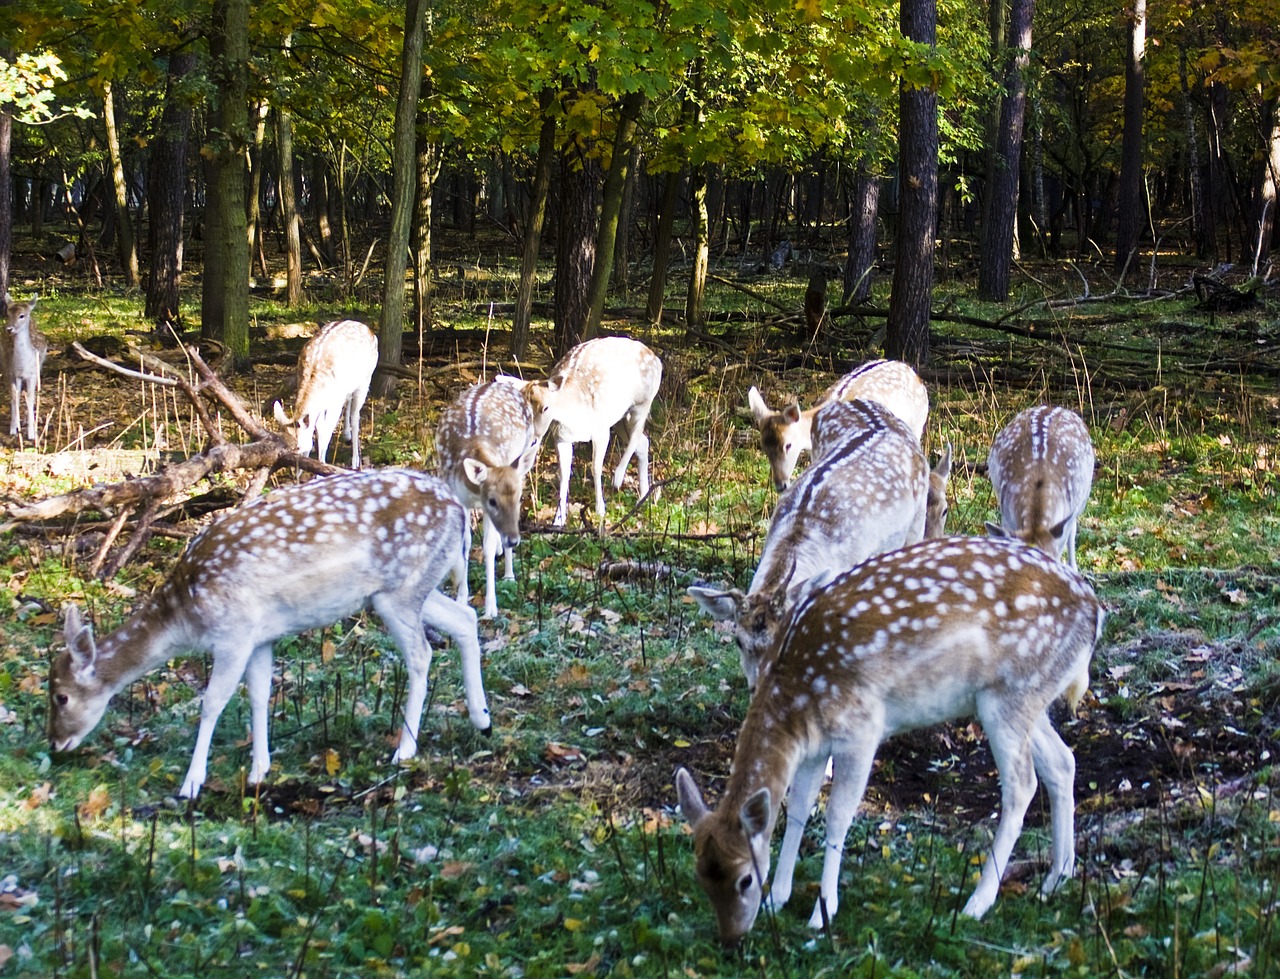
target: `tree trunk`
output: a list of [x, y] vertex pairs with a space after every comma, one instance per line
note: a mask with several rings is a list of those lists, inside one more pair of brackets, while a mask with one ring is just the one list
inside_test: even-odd
[[670, 255], [670, 250], [681, 175], [678, 170], [666, 173], [660, 212], [654, 238], [653, 267], [646, 308], [646, 316], [649, 323], [656, 327], [661, 323]]
[[863, 304], [870, 300], [872, 288], [872, 276], [876, 254], [876, 227], [881, 180], [871, 170], [870, 161], [864, 158], [858, 162], [852, 188], [848, 224], [848, 254], [844, 271], [842, 304]]
[[1115, 260], [1114, 264], [1117, 271], [1135, 272], [1135, 260], [1145, 209], [1144, 205], [1142, 170], [1144, 151], [1143, 129], [1145, 70], [1146, 0], [1134, 0], [1130, 13], [1124, 103], [1124, 118]]
[[[918, 89], [900, 86], [899, 109], [900, 206], [895, 265], [889, 312], [886, 327], [886, 356], [922, 367], [929, 356], [929, 324], [937, 214], [938, 152], [939, 144], [936, 90], [922, 88]], [[900, 21], [902, 33], [909, 39], [930, 46], [936, 45], [937, 0], [900, 0]]]
[[0, 297], [7, 295], [9, 290], [13, 218], [13, 183], [11, 173], [11, 153], [12, 117], [9, 112], [0, 109]]
[[[395, 117], [393, 143], [393, 180], [391, 226], [389, 231], [382, 306], [379, 330], [379, 362], [386, 366], [402, 365], [405, 289], [405, 278], [416, 187], [415, 170], [415, 126], [417, 102], [421, 90], [423, 53], [427, 8], [426, 0], [407, 0], [400, 85]], [[395, 375], [389, 371], [375, 374], [372, 393], [378, 397], [389, 397], [395, 390]]]
[[119, 134], [117, 129], [112, 86], [109, 80], [104, 80], [103, 108], [109, 160], [111, 168], [115, 219], [117, 227], [117, 243], [119, 256], [127, 285], [132, 288], [140, 284], [139, 263], [135, 237], [128, 209], [128, 194], [120, 148]]
[[[978, 288], [979, 298], [1002, 303], [1008, 297], [1011, 262], [1014, 250], [1026, 100], [1026, 71], [1029, 65], [1035, 0], [1012, 0], [1009, 25], [1012, 51], [1005, 77], [1005, 89], [988, 178], [988, 189], [981, 242]], [[998, 6], [1001, 0], [992, 0]]]
[[253, 137], [249, 147], [248, 160], [250, 183], [247, 196], [246, 238], [250, 256], [249, 274], [252, 274], [252, 259], [256, 249], [260, 273], [265, 281], [270, 278], [265, 258], [261, 209], [263, 176], [266, 165], [263, 150], [265, 143], [267, 117], [269, 110], [268, 103], [264, 100], [258, 103], [251, 114], [254, 120]]
[[585, 340], [598, 335], [612, 275], [619, 222], [628, 174], [632, 143], [637, 125], [637, 119], [644, 100], [642, 94], [636, 93], [625, 96], [619, 109], [618, 121], [609, 167], [604, 184], [591, 282], [589, 288], [588, 311], [583, 334]]
[[206, 250], [202, 294], [202, 336], [224, 344], [231, 370], [242, 371], [249, 366], [248, 303], [248, 268], [249, 262], [245, 197], [245, 151], [249, 140], [248, 81], [249, 75], [248, 0], [214, 0], [210, 40], [211, 72], [216, 94], [216, 108], [210, 115], [209, 144], [204, 150], [208, 163], [205, 233]]
[[639, 145], [633, 142], [628, 164], [615, 250], [615, 286], [621, 293], [624, 304], [630, 302], [633, 235], [635, 230], [635, 216], [638, 176], [642, 155]]
[[415, 216], [413, 232], [415, 329], [420, 339], [430, 324], [429, 307], [432, 284], [433, 254], [432, 225], [434, 208], [434, 189], [443, 163], [443, 146], [438, 142], [427, 138], [426, 114], [420, 103], [419, 118], [415, 140], [415, 174], [417, 186]]
[[277, 131], [278, 169], [277, 178], [282, 221], [284, 229], [286, 260], [286, 305], [297, 306], [302, 302], [302, 255], [300, 218], [297, 207], [293, 142], [293, 131], [291, 113], [281, 106], [277, 111]]
[[685, 311], [686, 327], [690, 329], [701, 326], [704, 320], [704, 302], [709, 263], [709, 227], [707, 203], [707, 164], [693, 166], [690, 184], [692, 231], [694, 242], [694, 256], [686, 298]]
[[512, 328], [510, 351], [513, 360], [524, 360], [527, 350], [538, 261], [556, 152], [556, 121], [549, 111], [552, 101], [552, 93], [545, 89], [541, 97], [542, 122], [539, 138], [539, 145], [525, 226], [521, 271]]
[[183, 263], [183, 245], [187, 150], [192, 114], [190, 104], [175, 93], [185, 76], [193, 70], [196, 60], [193, 52], [186, 50], [169, 55], [164, 106], [157, 131], [151, 143], [151, 157], [148, 182], [149, 240], [151, 258], [146, 292], [145, 315], [160, 327], [180, 324], [180, 282]]
[[317, 152], [310, 157], [311, 181], [311, 192], [310, 199], [318, 234], [318, 249], [326, 266], [331, 267], [335, 264], [334, 237], [330, 216], [330, 169], [327, 158], [322, 154]]
[[588, 298], [594, 263], [597, 222], [597, 204], [600, 194], [600, 164], [594, 160], [572, 153], [561, 156], [558, 194], [554, 304], [554, 353], [557, 358], [582, 341], [589, 311]]
[[1263, 130], [1268, 133], [1267, 144], [1263, 155], [1262, 168], [1257, 197], [1258, 203], [1256, 221], [1257, 240], [1253, 255], [1252, 274], [1258, 275], [1261, 262], [1271, 249], [1277, 227], [1276, 212], [1278, 204], [1277, 188], [1280, 183], [1280, 97], [1271, 101], [1269, 109], [1270, 124]]

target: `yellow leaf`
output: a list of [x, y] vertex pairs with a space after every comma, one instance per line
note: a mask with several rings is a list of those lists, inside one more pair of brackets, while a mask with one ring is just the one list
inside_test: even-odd
[[328, 664], [333, 658], [336, 652], [336, 644], [331, 640], [327, 639], [322, 643], [321, 652], [321, 656], [322, 664]]
[[341, 769], [341, 760], [339, 754], [334, 749], [330, 748], [325, 751], [325, 770], [330, 777], [334, 775]]
[[78, 807], [80, 817], [83, 822], [90, 822], [100, 817], [110, 805], [110, 796], [109, 789], [104, 785], [99, 785], [91, 791], [88, 799]]
[[565, 929], [571, 932], [576, 932], [580, 930], [584, 927], [585, 922], [580, 919], [570, 918], [566, 918], [564, 921], [564, 925]]

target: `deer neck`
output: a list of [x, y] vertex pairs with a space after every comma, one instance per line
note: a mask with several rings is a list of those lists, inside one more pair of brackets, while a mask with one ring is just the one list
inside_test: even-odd
[[171, 579], [150, 596], [121, 626], [99, 641], [94, 673], [103, 684], [118, 689], [171, 659], [175, 654], [191, 648], [194, 637], [188, 626], [188, 620]]
[[761, 678], [739, 738], [731, 774], [720, 802], [720, 811], [737, 812], [744, 802], [763, 787], [770, 791], [770, 812], [767, 833], [771, 834], [777, 820], [781, 805], [801, 760], [809, 753], [809, 731], [801, 716], [779, 712], [769, 697], [769, 678], [766, 673]]

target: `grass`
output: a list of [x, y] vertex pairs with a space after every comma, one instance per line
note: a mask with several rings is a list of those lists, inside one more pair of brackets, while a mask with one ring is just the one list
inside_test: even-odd
[[[405, 674], [375, 619], [358, 618], [277, 645], [272, 775], [259, 792], [246, 789], [248, 706], [236, 697], [215, 734], [209, 782], [195, 807], [172, 799], [188, 763], [206, 662], [179, 659], [124, 691], [81, 751], [54, 759], [43, 738], [46, 657], [59, 644], [57, 608], [71, 599], [93, 606], [101, 629], [116, 624], [167, 569], [180, 543], [159, 538], [113, 582], [85, 578], [91, 554], [59, 538], [4, 537], [0, 568], [0, 975], [289, 975], [714, 976], [1264, 975], [1276, 969], [1280, 809], [1270, 777], [1280, 712], [1276, 410], [1264, 386], [1247, 377], [1174, 382], [1184, 361], [1167, 354], [1159, 387], [1122, 384], [1124, 370], [1065, 345], [1018, 346], [1020, 379], [1010, 379], [1007, 342], [940, 325], [929, 446], [956, 445], [950, 530], [976, 534], [995, 509], [982, 466], [992, 434], [1019, 409], [1046, 398], [1080, 408], [1091, 425], [1100, 464], [1078, 552], [1111, 613], [1085, 709], [1059, 723], [1078, 756], [1080, 874], [1047, 902], [1035, 898], [1049, 833], [1037, 800], [1000, 901], [980, 924], [958, 917], [993, 829], [998, 793], [979, 731], [961, 724], [886, 744], [866, 803], [847, 840], [840, 911], [828, 934], [804, 926], [817, 885], [821, 819], [810, 826], [793, 904], [732, 952], [719, 948], [670, 783], [675, 765], [689, 765], [716, 795], [748, 700], [731, 637], [697, 616], [683, 589], [696, 578], [748, 583], [774, 499], [740, 403], [750, 382], [811, 398], [833, 375], [799, 368], [777, 373], [757, 327], [729, 336], [760, 351], [746, 366], [687, 348], [674, 333], [651, 338], [667, 352], [667, 382], [650, 427], [661, 497], [633, 515], [634, 479], [609, 499], [613, 534], [529, 532], [517, 555], [517, 582], [499, 584], [500, 619], [480, 626], [495, 731], [484, 739], [467, 723], [455, 650], [437, 649], [420, 757], [399, 771], [387, 765]], [[107, 407], [88, 398], [84, 373], [47, 387], [45, 406], [68, 426], [109, 414], [118, 424], [85, 443], [145, 450], [164, 438], [182, 445], [181, 411], [118, 381]], [[431, 423], [451, 391], [405, 389], [396, 405], [379, 406], [369, 454], [380, 463], [431, 464]], [[85, 330], [112, 332], [141, 324], [132, 297], [49, 295], [42, 327], [60, 344]], [[10, 499], [62, 492], [81, 476], [21, 466], [5, 449], [0, 472]], [[534, 474], [529, 514], [545, 523], [554, 505], [555, 464], [545, 452]], [[601, 565], [662, 564], [661, 574], [606, 579]], [[581, 446], [571, 500], [590, 497]], [[256, 405], [274, 375], [265, 370], [243, 392]], [[797, 297], [804, 284], [777, 282], [775, 298]], [[1088, 317], [1058, 314], [1068, 332]]]

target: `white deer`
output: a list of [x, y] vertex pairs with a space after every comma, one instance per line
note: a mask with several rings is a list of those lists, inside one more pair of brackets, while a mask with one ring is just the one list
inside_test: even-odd
[[37, 437], [36, 415], [42, 368], [48, 352], [48, 340], [35, 326], [33, 313], [39, 298], [38, 294], [24, 302], [16, 302], [6, 293], [4, 299], [6, 324], [0, 339], [0, 369], [9, 390], [11, 399], [11, 422], [9, 434], [16, 435], [20, 432], [20, 397], [25, 392], [26, 400], [26, 438], [34, 443]]
[[[514, 579], [513, 549], [520, 541], [520, 504], [526, 475], [533, 466], [538, 447], [528, 403], [517, 385], [503, 381], [493, 381], [468, 388], [443, 412], [437, 425], [436, 440], [441, 473], [466, 507], [479, 508], [483, 515], [483, 553], [486, 577], [485, 618], [497, 616], [495, 572], [496, 555], [500, 545], [504, 552], [506, 579]], [[458, 591], [460, 600], [466, 600], [465, 576]], [[465, 549], [470, 552], [471, 532], [468, 524]]]
[[318, 441], [318, 459], [326, 462], [329, 442], [345, 410], [345, 434], [352, 446], [352, 468], [360, 469], [359, 419], [378, 359], [377, 336], [370, 327], [356, 320], [340, 320], [323, 325], [301, 350], [297, 366], [297, 385], [294, 416], [287, 415], [279, 401], [274, 402], [275, 420], [293, 437], [301, 454], [308, 455], [311, 450], [313, 437]]
[[876, 360], [864, 364], [847, 374], [826, 390], [815, 406], [803, 411], [794, 401], [779, 411], [770, 409], [757, 387], [749, 388], [748, 399], [754, 422], [761, 434], [761, 444], [769, 463], [775, 488], [780, 492], [788, 485], [801, 453], [810, 449], [812, 420], [817, 410], [832, 402], [858, 399], [878, 401], [899, 417], [913, 432], [919, 442], [922, 438], [929, 411], [928, 393], [922, 380], [910, 366], [900, 361]]
[[605, 510], [601, 473], [612, 427], [621, 420], [626, 441], [613, 480], [614, 489], [620, 489], [632, 454], [637, 458], [640, 498], [649, 493], [649, 439], [643, 430], [662, 379], [662, 363], [656, 354], [642, 343], [625, 337], [601, 337], [575, 346], [554, 367], [546, 380], [530, 382], [524, 388], [532, 409], [535, 429], [540, 439], [552, 427], [559, 460], [559, 497], [554, 522], [557, 527], [565, 524], [573, 444], [584, 441], [591, 441], [596, 513], [603, 518]]
[[446, 574], [465, 575], [462, 539], [467, 513], [440, 479], [413, 471], [389, 469], [376, 472], [343, 474], [277, 490], [217, 520], [191, 542], [167, 579], [120, 628], [98, 641], [73, 604], [66, 608], [66, 650], [53, 661], [50, 677], [49, 741], [56, 752], [76, 748], [98, 723], [114, 693], [182, 651], [207, 651], [213, 657], [193, 757], [178, 794], [193, 799], [205, 781], [211, 738], [220, 715], [244, 675], [251, 705], [252, 753], [249, 783], [259, 783], [269, 772], [268, 722], [273, 642], [280, 637], [323, 626], [371, 606], [402, 651], [409, 676], [401, 737], [394, 764], [415, 756], [432, 655], [423, 624], [451, 636], [459, 648], [470, 720], [482, 732], [491, 726], [483, 685], [474, 610], [435, 589]]
[[992, 536], [1015, 537], [1060, 558], [1065, 546], [1070, 567], [1076, 567], [1076, 530], [1091, 490], [1095, 456], [1086, 424], [1077, 413], [1059, 406], [1037, 406], [1019, 413], [994, 439], [987, 461], [989, 476], [994, 488], [1001, 516], [1001, 524], [987, 523], [987, 531]]
[[697, 878], [714, 906], [721, 941], [734, 944], [749, 931], [758, 913], [770, 864], [770, 841], [786, 793], [789, 812], [769, 900], [775, 910], [788, 901], [804, 826], [818, 795], [826, 759], [834, 755], [834, 776], [827, 808], [824, 856], [819, 896], [808, 925], [818, 929], [837, 915], [840, 864], [847, 832], [864, 793], [878, 746], [891, 735], [957, 717], [976, 714], [986, 733], [1001, 777], [1001, 817], [979, 882], [963, 911], [978, 919], [992, 906], [1040, 776], [1051, 799], [1052, 851], [1042, 892], [1049, 895], [1074, 868], [1074, 756], [1050, 724], [1047, 707], [1063, 693], [1074, 707], [1087, 688], [1089, 663], [1102, 626], [1103, 610], [1087, 582], [1065, 565], [1018, 541], [944, 537], [874, 557], [813, 591], [795, 610], [761, 676], [740, 733], [731, 774], [715, 811], [708, 808], [691, 775], [681, 767], [674, 776], [680, 805], [693, 830]]
[[763, 659], [773, 650], [777, 631], [797, 598], [807, 591], [809, 580], [823, 573], [837, 574], [877, 554], [919, 541], [924, 533], [930, 473], [918, 440], [897, 417], [877, 401], [830, 402], [815, 413], [812, 424], [814, 462], [778, 498], [759, 563], [746, 594], [738, 590], [693, 586], [687, 590], [703, 610], [717, 620], [734, 622], [742, 665], [750, 687], [754, 687]]

